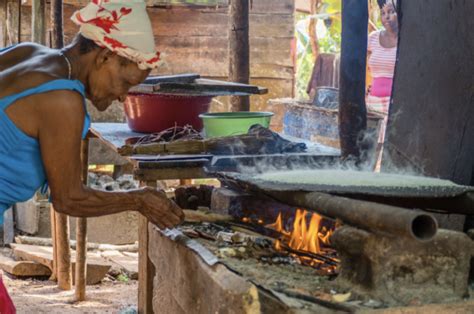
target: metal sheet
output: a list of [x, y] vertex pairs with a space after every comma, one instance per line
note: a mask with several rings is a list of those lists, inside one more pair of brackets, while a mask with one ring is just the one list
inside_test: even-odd
[[181, 232], [177, 229], [167, 229], [165, 230], [160, 230], [162, 234], [174, 241], [183, 245], [189, 248], [200, 256], [208, 265], [213, 266], [219, 261], [217, 257], [213, 254], [206, 248], [196, 241], [188, 237]]
[[470, 192], [474, 194], [474, 187], [457, 185], [453, 183], [448, 185], [436, 185], [436, 182], [426, 186], [404, 186], [403, 181], [397, 186], [392, 185], [388, 186], [374, 173], [372, 186], [359, 186], [346, 181], [344, 185], [320, 184], [311, 184], [264, 180], [260, 179], [254, 175], [234, 173], [221, 173], [219, 177], [223, 181], [232, 185], [237, 185], [245, 189], [254, 191], [293, 192], [321, 192], [339, 195], [369, 195], [385, 197], [441, 198], [461, 196]]

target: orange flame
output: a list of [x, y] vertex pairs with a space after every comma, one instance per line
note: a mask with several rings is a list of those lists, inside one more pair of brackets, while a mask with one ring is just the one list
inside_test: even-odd
[[[329, 244], [329, 239], [332, 234], [332, 230], [327, 230], [324, 226], [320, 231], [320, 226], [322, 218], [319, 214], [312, 214], [308, 225], [306, 216], [307, 217], [308, 212], [305, 210], [297, 209], [293, 225], [293, 231], [290, 233], [284, 229], [282, 219], [281, 212], [274, 223], [265, 226], [281, 233], [285, 236], [289, 238], [288, 246], [295, 250], [305, 251], [313, 253], [321, 253], [321, 243], [325, 244]], [[275, 241], [275, 249], [279, 250], [281, 249], [281, 245], [280, 241]]]

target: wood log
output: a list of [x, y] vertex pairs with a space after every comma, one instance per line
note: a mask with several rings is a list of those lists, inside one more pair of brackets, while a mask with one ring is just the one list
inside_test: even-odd
[[[92, 243], [88, 242], [87, 247], [88, 250], [108, 251], [110, 250], [124, 252], [138, 252], [138, 242], [133, 244], [125, 245], [116, 245], [96, 243]], [[53, 246], [53, 240], [49, 238], [45, 238], [25, 236], [15, 236], [15, 242], [19, 244], [23, 244], [43, 246]], [[76, 241], [72, 240], [70, 242], [70, 246], [72, 249], [76, 249]]]
[[343, 0], [342, 5], [342, 38], [341, 47], [340, 78], [339, 115], [339, 129], [341, 149], [341, 156], [344, 158], [351, 156], [358, 158], [361, 154], [358, 144], [360, 137], [367, 127], [367, 112], [365, 104], [365, 81], [366, 73], [368, 12], [368, 2], [357, 0]]
[[[249, 83], [250, 71], [250, 59], [249, 36], [249, 0], [231, 0], [229, 6], [229, 30], [228, 34], [229, 40], [229, 47], [228, 51], [229, 57], [229, 81], [247, 84]], [[249, 111], [250, 107], [250, 101], [248, 96], [232, 96], [230, 100], [232, 109], [232, 111]]]
[[0, 269], [14, 276], [23, 277], [49, 276], [51, 275], [51, 270], [47, 267], [39, 263], [28, 261], [16, 261], [6, 256], [0, 255]]
[[231, 217], [233, 216], [220, 214], [213, 213], [209, 211], [208, 212], [204, 212], [197, 210], [190, 210], [184, 209], [183, 211], [185, 215], [185, 221], [188, 222], [216, 222], [231, 221], [235, 218]]
[[[52, 269], [53, 257], [53, 249], [50, 247], [46, 247], [18, 244], [11, 244], [15, 258], [20, 260], [33, 261], [46, 266], [50, 269]], [[87, 265], [87, 284], [91, 285], [99, 283], [104, 277], [112, 266], [100, 256], [100, 253], [96, 253], [90, 252], [88, 258], [89, 262]], [[75, 252], [72, 252], [73, 267], [75, 267]]]

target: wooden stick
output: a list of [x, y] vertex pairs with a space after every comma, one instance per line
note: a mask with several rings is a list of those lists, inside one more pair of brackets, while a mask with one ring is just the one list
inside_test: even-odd
[[51, 222], [50, 220], [51, 226], [51, 234], [53, 250], [52, 274], [51, 275], [50, 280], [55, 281], [57, 281], [58, 276], [56, 275], [58, 274], [57, 269], [57, 244], [56, 239], [57, 241], [56, 232], [56, 218], [55, 211], [52, 205], [50, 207], [50, 216]]
[[58, 287], [63, 290], [72, 290], [72, 276], [71, 255], [69, 241], [69, 232], [70, 234], [69, 220], [67, 215], [56, 212], [56, 233], [57, 255], [57, 265]]
[[[79, 217], [76, 220], [76, 238], [77, 244], [76, 249], [75, 284], [75, 295], [76, 301], [84, 301], [86, 297], [86, 280], [87, 276], [86, 271], [87, 271], [86, 262], [87, 255], [86, 251], [87, 243], [87, 218]], [[84, 185], [87, 185], [88, 171], [88, 153], [89, 141], [87, 138], [82, 141], [81, 149], [82, 169], [82, 180]]]
[[229, 215], [225, 215], [209, 212], [203, 212], [196, 210], [190, 210], [184, 209], [183, 211], [185, 215], [185, 221], [188, 222], [211, 222], [228, 221], [232, 221], [233, 217]]

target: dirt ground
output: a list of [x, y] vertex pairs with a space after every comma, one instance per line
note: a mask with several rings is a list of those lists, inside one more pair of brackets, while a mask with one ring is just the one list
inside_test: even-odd
[[87, 286], [87, 300], [83, 302], [73, 303], [74, 290], [68, 291], [63, 291], [58, 289], [55, 282], [49, 281], [43, 281], [32, 279], [13, 279], [3, 273], [3, 279], [16, 307], [18, 313], [108, 313], [118, 313], [129, 314], [136, 313], [138, 282], [131, 280], [127, 282], [113, 281], [106, 279], [99, 285]]

